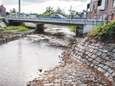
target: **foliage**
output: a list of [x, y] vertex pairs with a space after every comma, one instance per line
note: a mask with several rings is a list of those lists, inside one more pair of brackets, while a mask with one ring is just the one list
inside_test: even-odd
[[10, 13], [16, 13], [16, 9], [14, 7], [11, 11], [10, 9]]
[[50, 16], [55, 13], [54, 12], [54, 11], [52, 7], [47, 7], [46, 10], [42, 15], [43, 16]]
[[63, 12], [65, 11], [60, 8], [58, 8], [55, 10], [55, 14], [60, 14], [64, 16], [66, 16], [65, 12]]
[[104, 40], [115, 39], [115, 21], [112, 21], [112, 22], [105, 24], [97, 26], [96, 29], [95, 29], [87, 35], [90, 35], [88, 36], [95, 38], [95, 39]]
[[4, 17], [0, 16], [0, 19], [4, 19]]
[[28, 28], [23, 26], [24, 25], [19, 25], [21, 26], [9, 26], [4, 29], [4, 31], [9, 32], [25, 32], [29, 30]]
[[69, 28], [71, 32], [77, 32], [75, 31], [79, 29], [79, 25], [69, 25]]
[[69, 10], [69, 18], [71, 18], [71, 19], [79, 15], [80, 14], [76, 11], [72, 9], [72, 5]]

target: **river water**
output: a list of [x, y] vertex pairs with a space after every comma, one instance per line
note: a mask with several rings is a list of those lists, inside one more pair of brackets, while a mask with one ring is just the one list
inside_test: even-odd
[[43, 43], [40, 44], [34, 43], [26, 38], [22, 38], [24, 39], [21, 39], [14, 41], [8, 43], [0, 46], [0, 86], [26, 86], [26, 81], [27, 83], [30, 79], [31, 80], [37, 76], [39, 72], [38, 71], [39, 67], [41, 69], [47, 70], [46, 69], [53, 66], [57, 64], [59, 60], [58, 56], [62, 51], [61, 49], [45, 46], [45, 44]]
[[43, 42], [39, 43], [38, 42], [34, 42], [26, 37], [27, 38], [22, 38], [5, 44], [1, 45], [0, 46], [0, 86], [26, 86], [27, 82], [37, 77], [38, 77], [39, 73], [38, 69], [41, 69], [46, 70], [53, 67], [57, 64], [58, 64], [59, 60], [58, 56], [63, 52], [63, 50], [59, 48], [48, 46], [47, 47], [47, 43]]

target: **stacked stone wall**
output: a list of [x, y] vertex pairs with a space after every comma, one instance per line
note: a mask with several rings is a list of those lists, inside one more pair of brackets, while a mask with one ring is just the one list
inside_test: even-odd
[[76, 59], [80, 62], [89, 66], [92, 68], [94, 68], [103, 73], [110, 81], [115, 82], [115, 46], [114, 44], [110, 44], [98, 42], [94, 40], [90, 41], [87, 41], [86, 39], [84, 40], [77, 45], [75, 44], [73, 45], [70, 51], [71, 53], [71, 57]]
[[60, 55], [61, 60], [61, 64], [57, 66], [51, 70], [48, 71], [43, 74], [42, 76], [35, 80], [28, 83], [28, 86], [115, 86], [115, 44], [105, 43], [100, 42], [93, 40], [88, 39], [90, 38], [86, 38], [82, 40], [77, 40], [73, 42], [73, 44], [68, 45], [69, 48], [63, 52], [61, 56]]

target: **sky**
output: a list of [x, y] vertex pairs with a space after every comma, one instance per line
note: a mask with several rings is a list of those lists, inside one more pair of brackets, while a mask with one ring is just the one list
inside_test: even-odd
[[[85, 10], [87, 6], [87, 2], [88, 3], [91, 1], [89, 0], [21, 0], [21, 9], [22, 7], [21, 12], [30, 13], [41, 13], [45, 11], [46, 7], [49, 7], [50, 6], [54, 8], [55, 9], [59, 8], [63, 9], [67, 14], [69, 12], [67, 11], [71, 8], [69, 7], [72, 7], [72, 9], [77, 11], [80, 12], [83, 10]], [[0, 0], [0, 4], [3, 4], [6, 8], [8, 12], [9, 10], [15, 8], [18, 12], [18, 0]]]

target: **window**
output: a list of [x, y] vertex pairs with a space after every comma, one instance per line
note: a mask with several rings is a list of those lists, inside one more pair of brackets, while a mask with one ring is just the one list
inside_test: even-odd
[[98, 0], [98, 6], [101, 6], [102, 2], [102, 0]]
[[105, 10], [106, 4], [106, 0], [99, 0], [98, 3], [98, 9], [101, 10]]
[[90, 4], [91, 3], [87, 4], [87, 9], [91, 8], [90, 7]]

